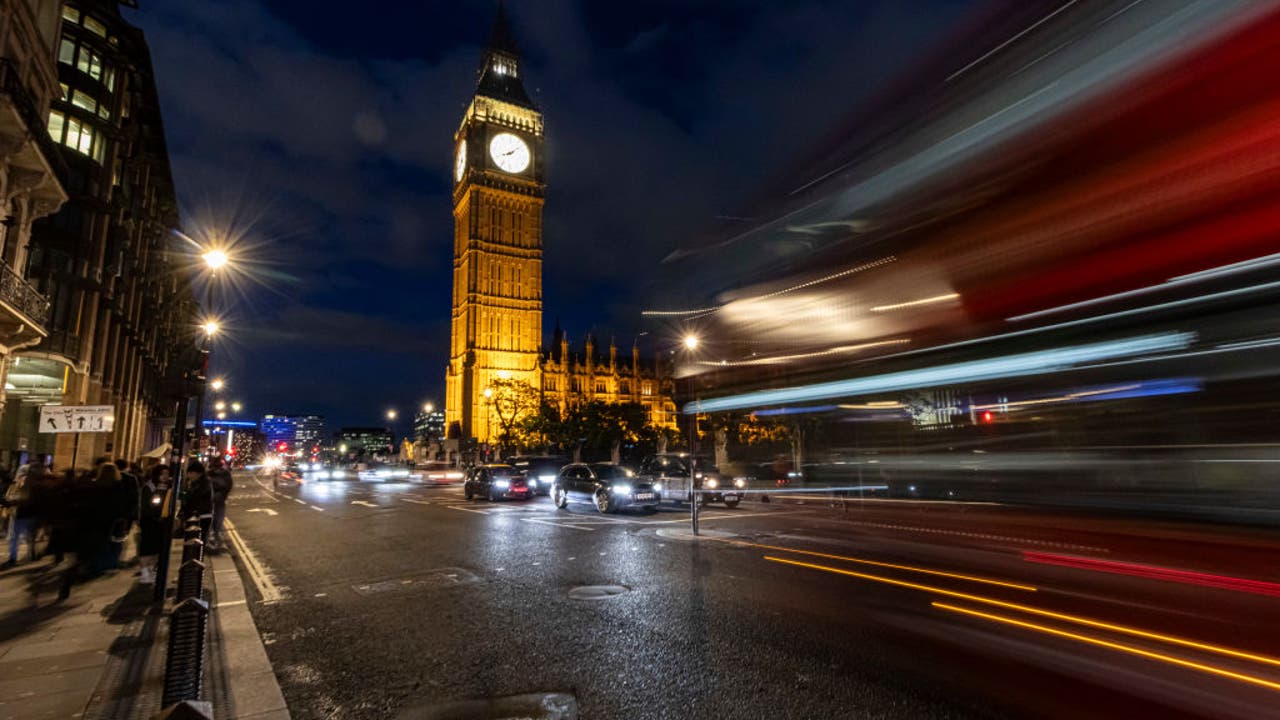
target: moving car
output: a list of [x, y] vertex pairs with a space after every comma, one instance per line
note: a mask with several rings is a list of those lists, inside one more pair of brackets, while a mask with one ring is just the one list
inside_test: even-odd
[[428, 484], [440, 485], [463, 481], [465, 477], [464, 471], [446, 462], [435, 461], [427, 463], [421, 467], [420, 472], [423, 481]]
[[471, 469], [464, 483], [464, 496], [468, 501], [475, 497], [482, 497], [494, 501], [507, 498], [529, 499], [533, 494], [525, 478], [513, 466], [500, 464], [478, 465]]
[[287, 486], [301, 486], [303, 482], [303, 472], [297, 464], [293, 463], [289, 463], [277, 469], [273, 477], [273, 489], [279, 489], [282, 485]]
[[660, 492], [646, 479], [638, 477], [634, 472], [621, 466], [608, 463], [577, 464], [566, 465], [558, 474], [552, 489], [552, 495], [557, 508], [564, 509], [571, 503], [591, 503], [602, 513], [611, 513], [627, 507], [642, 507], [647, 510], [655, 510], [660, 500]]
[[658, 489], [663, 500], [679, 503], [692, 502], [694, 486], [701, 486], [702, 492], [702, 503], [722, 503], [731, 508], [736, 507], [743, 498], [746, 482], [743, 478], [730, 479], [722, 477], [718, 469], [710, 458], [683, 453], [662, 453], [646, 457], [641, 464], [639, 475]]
[[561, 469], [571, 462], [568, 458], [556, 456], [517, 456], [509, 462], [526, 477], [530, 487], [536, 494], [543, 495], [550, 494], [552, 486]]

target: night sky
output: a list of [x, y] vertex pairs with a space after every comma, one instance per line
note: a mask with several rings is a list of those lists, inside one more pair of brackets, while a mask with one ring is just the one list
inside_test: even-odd
[[[386, 0], [375, 3], [317, 3], [312, 0], [225, 0], [201, 2], [147, 0], [128, 17], [146, 32], [152, 49], [175, 177], [188, 231], [195, 235], [210, 227], [232, 227], [244, 265], [231, 288], [211, 289], [212, 304], [225, 308], [227, 335], [214, 349], [213, 366], [253, 417], [270, 412], [324, 414], [332, 425], [380, 424], [388, 406], [407, 414], [427, 399], [441, 404], [449, 334], [452, 137], [475, 87], [477, 66], [494, 17], [494, 1]], [[524, 56], [524, 82], [547, 118], [549, 187], [545, 218], [545, 333], [559, 320], [577, 345], [590, 330], [625, 347], [644, 326], [638, 310], [662, 300], [646, 296], [663, 255], [747, 213], [750, 199], [844, 118], [970, 18], [974, 3], [960, 0], [786, 0], [665, 0], [621, 3], [586, 0], [512, 0], [507, 7]]]

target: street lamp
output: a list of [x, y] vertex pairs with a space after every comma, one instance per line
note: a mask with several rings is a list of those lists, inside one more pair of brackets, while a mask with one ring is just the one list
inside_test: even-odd
[[210, 319], [203, 323], [201, 327], [207, 339], [210, 339], [220, 331], [220, 324], [215, 320]]
[[683, 339], [683, 345], [688, 350], [696, 350], [700, 344], [700, 340], [697, 335], [691, 333], [685, 335]]
[[225, 386], [225, 381], [221, 378], [216, 378], [210, 382], [210, 386], [213, 390], [217, 391], [221, 391]]
[[433, 403], [428, 402], [423, 405], [423, 411], [428, 414], [434, 412], [434, 407]]
[[225, 420], [227, 417], [227, 413], [223, 411], [219, 411], [216, 416], [218, 420]]
[[236, 413], [240, 412], [242, 408], [242, 404], [239, 402], [231, 402], [231, 410]]
[[226, 252], [220, 249], [210, 249], [202, 254], [202, 258], [208, 268], [214, 272], [226, 266], [229, 262], [229, 258]]
[[394, 421], [398, 416], [398, 412], [394, 409], [390, 409], [386, 411], [386, 416], [389, 421]]
[[219, 401], [215, 403], [215, 410], [222, 411], [226, 409], [226, 403], [223, 401]]

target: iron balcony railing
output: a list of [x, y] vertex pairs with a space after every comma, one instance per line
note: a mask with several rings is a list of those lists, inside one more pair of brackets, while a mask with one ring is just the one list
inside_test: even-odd
[[63, 329], [50, 329], [48, 336], [41, 341], [37, 349], [41, 351], [59, 355], [75, 361], [80, 361], [81, 338], [77, 335]]
[[42, 328], [46, 325], [49, 316], [50, 302], [29, 283], [6, 263], [0, 262], [0, 300], [24, 315], [29, 320]]

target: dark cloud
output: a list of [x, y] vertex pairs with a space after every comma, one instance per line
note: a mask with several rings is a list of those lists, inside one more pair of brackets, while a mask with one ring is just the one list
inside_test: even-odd
[[[381, 2], [376, 12], [357, 12], [354, 6], [322, 10], [311, 0], [225, 0], [218, 2], [147, 3], [132, 17], [148, 34], [157, 71], [176, 180], [190, 220], [227, 202], [255, 218], [265, 288], [249, 289], [241, 337], [215, 361], [243, 378], [245, 389], [277, 410], [309, 408], [348, 422], [372, 422], [385, 406], [441, 397], [447, 345], [451, 239], [449, 176], [453, 134], [472, 91], [493, 4]], [[964, 1], [835, 3], [823, 0], [602, 3], [580, 0], [508, 2], [525, 55], [527, 84], [547, 116], [549, 189], [545, 228], [546, 329], [559, 317], [576, 338], [593, 326], [633, 333], [650, 275], [667, 252], [714, 227], [717, 214], [751, 214], [744, 199], [956, 21]]]

